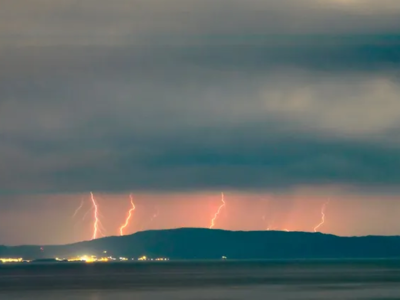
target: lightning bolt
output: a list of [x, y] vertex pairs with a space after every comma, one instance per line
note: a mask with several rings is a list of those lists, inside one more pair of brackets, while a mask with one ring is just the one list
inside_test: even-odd
[[94, 219], [93, 230], [93, 234], [92, 239], [96, 239], [98, 230], [99, 219], [98, 216], [98, 207], [93, 194], [94, 193], [90, 192], [92, 204], [94, 209], [94, 213], [93, 215]]
[[[82, 208], [84, 205], [84, 199], [81, 199], [81, 203], [79, 207], [75, 210], [73, 215], [72, 216], [73, 220], [75, 218], [78, 213]], [[78, 221], [77, 223], [76, 221], [73, 227], [74, 233], [76, 232], [77, 226], [78, 226], [80, 222]]]
[[105, 228], [99, 219], [98, 225], [99, 223], [99, 227], [98, 229], [99, 233], [101, 233], [104, 238], [106, 235], [107, 230]]
[[314, 228], [314, 232], [317, 232], [318, 228], [320, 228], [325, 222], [325, 210], [328, 204], [329, 204], [329, 199], [328, 201], [324, 203], [321, 209], [321, 222]]
[[[263, 222], [265, 223], [266, 218], [264, 214], [262, 217]], [[271, 226], [268, 224], [266, 230], [269, 231]]]
[[[271, 214], [271, 210], [269, 210], [268, 216], [269, 214], [269, 219], [272, 219], [268, 222], [266, 222], [267, 217], [266, 219], [265, 213], [262, 217], [263, 223], [266, 223], [266, 228], [267, 229], [264, 229], [268, 231], [273, 229], [273, 225], [275, 220], [275, 217], [271, 218], [273, 219], [270, 218]], [[269, 196], [266, 200], [265, 198], [266, 206], [266, 208], [272, 199]], [[273, 217], [273, 214], [272, 215]]]
[[219, 207], [212, 220], [211, 219], [211, 224], [209, 228], [210, 229], [212, 229], [214, 227], [216, 219], [219, 214], [221, 210], [225, 205], [226, 204], [224, 200], [224, 195], [225, 194], [221, 193], [221, 199], [222, 203]]
[[128, 225], [131, 218], [132, 214], [135, 209], [135, 206], [133, 202], [133, 198], [132, 194], [129, 195], [130, 199], [131, 207], [128, 213], [128, 215], [125, 222], [120, 228], [120, 235], [123, 236], [123, 231]]
[[82, 198], [80, 206], [77, 208], [72, 216], [73, 219], [82, 208], [84, 204], [84, 200]]
[[274, 219], [268, 224], [268, 225], [266, 229], [268, 231], [269, 231], [273, 229]]

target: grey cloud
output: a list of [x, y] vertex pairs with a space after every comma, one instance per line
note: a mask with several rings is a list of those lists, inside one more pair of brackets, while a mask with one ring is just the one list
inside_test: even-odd
[[[99, 191], [157, 190], [162, 191], [191, 190], [265, 190], [284, 189], [298, 185], [344, 185], [386, 187], [397, 185], [399, 181], [398, 168], [400, 163], [397, 149], [386, 149], [375, 145], [318, 141], [288, 137], [261, 139], [262, 132], [250, 138], [247, 132], [244, 137], [232, 130], [225, 132], [192, 132], [196, 137], [186, 137], [153, 144], [148, 151], [139, 151], [135, 146], [120, 142], [114, 144], [115, 148], [107, 155], [96, 160], [87, 160], [83, 166], [70, 165], [61, 170], [54, 170], [47, 179], [61, 190], [69, 192], [86, 191], [90, 188]], [[219, 144], [208, 141], [219, 138], [225, 140]]]
[[65, 1], [57, 2], [46, 0], [36, 0], [27, 3], [20, 1], [7, 2], [2, 7], [0, 26], [0, 34], [3, 44], [33, 45], [76, 44], [118, 44], [137, 43], [152, 37], [164, 36], [230, 34], [268, 34], [331, 33], [397, 33], [399, 29], [399, 21], [400, 8], [397, 0], [366, 1], [310, 0], [295, 1], [287, 0], [269, 0], [265, 1], [253, 0], [244, 1], [236, 0], [171, 0], [167, 1], [153, 0], [120, 0], [111, 2], [104, 0]]
[[[0, 68], [0, 188], [3, 192], [46, 191], [80, 192], [89, 189], [116, 191], [131, 189], [146, 190], [218, 189], [258, 189], [306, 184], [342, 184], [391, 186], [399, 182], [399, 156], [397, 152], [400, 113], [398, 76], [400, 41], [398, 36], [389, 34], [398, 28], [400, 8], [397, 1], [355, 1], [351, 3], [316, 1], [256, 1], [244, 2], [174, 1], [168, 4], [148, 1], [95, 2], [83, 1], [59, 3], [39, 1], [46, 9], [22, 7], [16, 2], [8, 3], [0, 20]], [[372, 33], [367, 36], [349, 34], [353, 32]], [[319, 31], [334, 35], [308, 35]], [[10, 20], [18, 11], [22, 19]], [[305, 35], [280, 35], [298, 32]]]
[[[158, 128], [171, 131], [188, 126], [200, 126], [214, 124], [220, 125], [268, 119], [283, 119], [286, 127], [290, 122], [314, 129], [318, 127], [324, 132], [331, 130], [341, 133], [380, 133], [397, 127], [398, 111], [397, 95], [399, 91], [397, 76], [398, 59], [391, 57], [388, 53], [399, 53], [397, 44], [389, 45], [386, 52], [379, 51], [362, 59], [352, 47], [342, 46], [341, 54], [345, 55], [354, 50], [353, 58], [358, 57], [360, 67], [349, 68], [346, 60], [342, 61], [339, 56], [335, 59], [328, 55], [324, 60], [325, 71], [313, 59], [332, 49], [322, 50], [312, 44], [302, 49], [303, 56], [297, 54], [298, 48], [281, 47], [271, 53], [250, 44], [243, 49], [233, 46], [222, 51], [211, 46], [152, 49], [135, 48], [99, 50], [82, 48], [69, 50], [46, 48], [29, 58], [20, 53], [4, 57], [4, 70], [11, 70], [2, 75], [2, 99], [0, 103], [3, 113], [0, 122], [4, 133], [17, 135], [39, 130], [39, 134], [49, 137], [52, 132], [58, 137], [70, 134], [85, 134], [81, 126], [99, 130], [103, 132], [128, 130], [136, 135], [142, 132], [157, 134]], [[370, 43], [372, 49], [381, 39], [363, 40], [362, 44]], [[284, 53], [280, 57], [278, 52], [290, 51], [296, 57], [290, 61], [284, 58], [292, 56]], [[376, 66], [373, 70], [368, 70], [372, 64]], [[33, 68], [28, 62], [36, 64]]]

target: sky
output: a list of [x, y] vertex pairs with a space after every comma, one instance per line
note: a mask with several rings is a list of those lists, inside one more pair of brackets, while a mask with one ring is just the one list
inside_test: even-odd
[[[60, 244], [92, 239], [93, 229], [90, 190], [98, 201], [104, 235], [117, 235], [129, 208], [129, 194], [133, 193], [136, 210], [125, 233], [148, 229], [186, 227], [208, 227], [221, 202], [220, 193], [224, 191], [226, 204], [218, 216], [215, 228], [237, 230], [265, 230], [269, 225], [279, 230], [312, 231], [321, 220], [321, 210], [325, 202], [325, 223], [319, 231], [341, 235], [400, 235], [400, 190], [398, 186], [400, 182], [400, 2], [396, 0], [97, 0], [28, 1], [16, 0], [3, 2], [0, 18], [0, 244]], [[75, 210], [83, 203], [83, 208], [73, 217]]]

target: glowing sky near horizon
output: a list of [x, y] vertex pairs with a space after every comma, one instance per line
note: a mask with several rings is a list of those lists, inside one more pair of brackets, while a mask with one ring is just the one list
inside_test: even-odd
[[[375, 234], [390, 235], [400, 235], [400, 225], [397, 219], [400, 209], [400, 203], [395, 196], [385, 196], [359, 195], [338, 190], [317, 190], [307, 189], [278, 194], [225, 192], [226, 207], [222, 210], [215, 223], [215, 229], [240, 230], [265, 230], [269, 222], [273, 220], [273, 229], [282, 230], [312, 232], [314, 227], [321, 221], [321, 206], [329, 200], [329, 205], [325, 211], [325, 224], [319, 228], [320, 232], [346, 236]], [[62, 244], [92, 239], [93, 230], [93, 220], [90, 213], [82, 220], [85, 211], [91, 208], [90, 195], [85, 193], [73, 195], [39, 195], [32, 198], [36, 203], [36, 207], [30, 207], [30, 212], [14, 210], [0, 212], [0, 235], [4, 244]], [[135, 194], [135, 210], [130, 223], [125, 229], [125, 234], [131, 234], [141, 230], [189, 227], [201, 227], [208, 228], [215, 213], [221, 203], [219, 193], [177, 193], [173, 194]], [[128, 194], [113, 194], [95, 193], [101, 222], [105, 229], [103, 234], [118, 236], [121, 222], [125, 220], [130, 203]], [[81, 199], [87, 200], [77, 216], [73, 217], [74, 210], [81, 204]], [[11, 232], [7, 225], [12, 222], [16, 225]], [[158, 209], [159, 213], [153, 221], [149, 222]]]

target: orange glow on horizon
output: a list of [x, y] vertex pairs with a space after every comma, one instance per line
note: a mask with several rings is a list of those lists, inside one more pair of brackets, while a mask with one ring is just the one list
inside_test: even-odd
[[120, 236], [123, 236], [123, 230], [127, 227], [132, 216], [133, 211], [135, 210], [135, 206], [133, 202], [133, 198], [132, 194], [129, 195], [130, 199], [131, 207], [128, 213], [128, 215], [124, 224], [120, 227], [119, 232], [120, 230]]
[[159, 209], [157, 208], [156, 212], [153, 214], [151, 218], [149, 223], [151, 223], [154, 219], [158, 217], [159, 213]]
[[219, 207], [212, 220], [211, 219], [211, 224], [209, 228], [210, 229], [211, 229], [215, 226], [215, 222], [221, 210], [225, 205], [226, 204], [224, 200], [224, 195], [225, 194], [221, 193], [221, 199], [222, 203]]
[[[166, 230], [176, 228], [200, 228], [223, 229], [233, 231], [282, 231], [287, 228], [291, 232], [309, 232], [314, 234], [314, 228], [317, 232], [341, 236], [400, 235], [400, 224], [397, 219], [400, 211], [399, 194], [362, 194], [355, 190], [309, 189], [294, 189], [275, 192], [242, 192], [228, 189], [216, 191], [148, 192], [132, 191], [134, 205], [138, 208], [133, 211], [128, 224], [123, 230], [124, 236], [138, 231], [155, 230]], [[0, 215], [0, 225], [5, 228], [17, 220], [21, 226], [4, 238], [3, 243], [10, 245], [29, 244], [39, 245], [56, 244], [67, 244], [82, 241], [103, 238], [102, 232], [107, 236], [120, 236], [120, 228], [125, 222], [131, 207], [129, 196], [130, 192], [101, 193], [97, 190], [90, 190], [84, 193], [31, 195], [36, 207], [15, 211], [14, 215], [6, 214], [4, 210]], [[95, 207], [92, 196], [97, 207], [97, 232], [95, 232]], [[49, 224], [53, 224], [53, 230], [47, 234], [41, 234], [48, 229]], [[224, 198], [225, 206], [220, 208], [223, 204], [220, 192], [230, 197]], [[80, 205], [83, 198], [84, 203], [82, 208], [71, 218]], [[323, 209], [323, 204], [329, 200], [329, 204]], [[357, 210], [357, 218], [353, 216]], [[371, 222], [375, 218], [380, 221]], [[25, 201], [23, 197], [18, 201]]]

